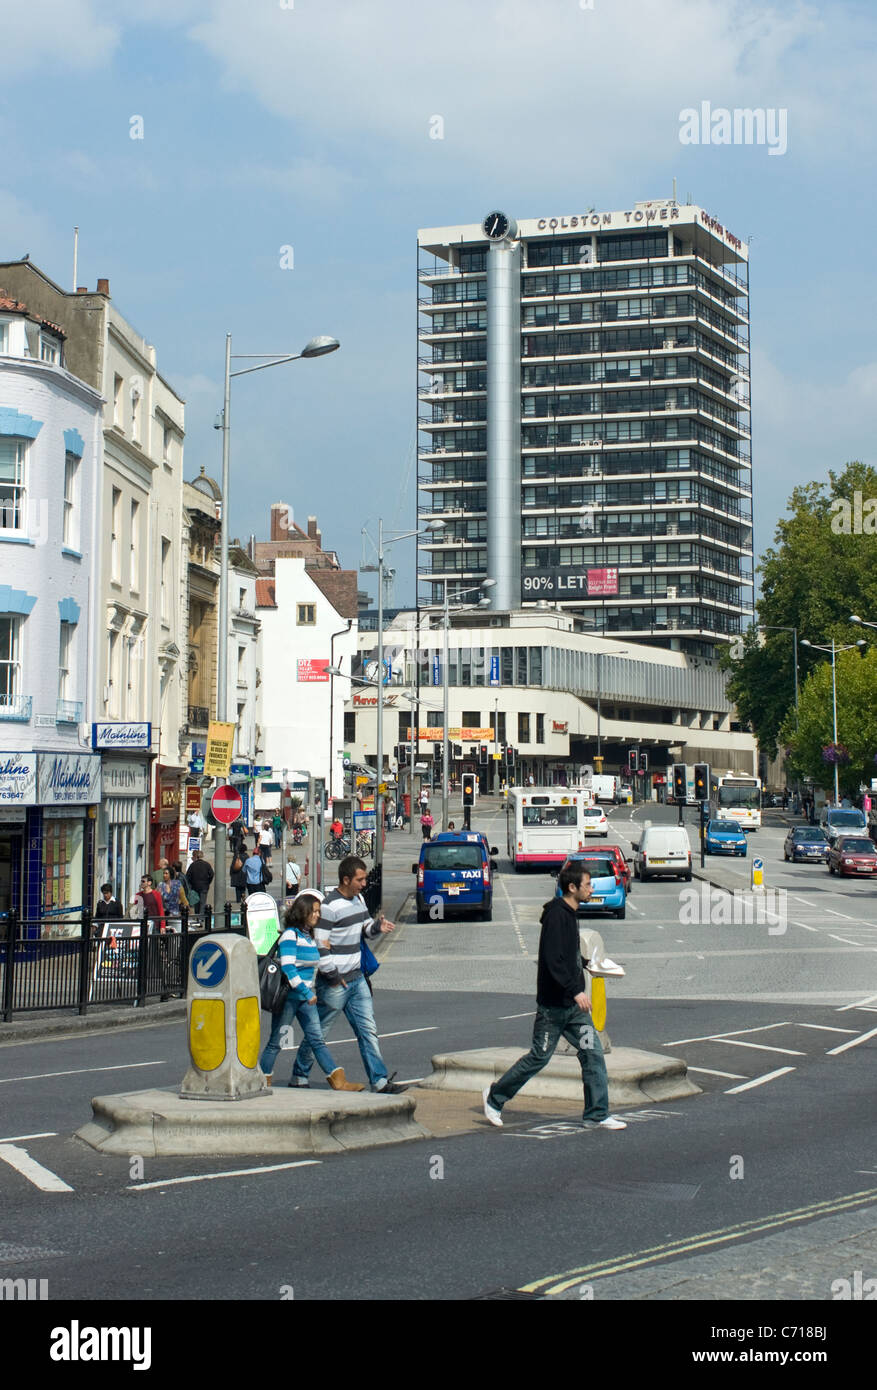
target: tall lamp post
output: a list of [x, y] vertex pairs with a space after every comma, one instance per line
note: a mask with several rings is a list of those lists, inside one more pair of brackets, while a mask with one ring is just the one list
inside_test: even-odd
[[[229, 519], [230, 411], [231, 380], [236, 377], [297, 360], [323, 356], [338, 349], [341, 344], [332, 336], [319, 336], [311, 339], [299, 353], [273, 354], [231, 354], [232, 338], [229, 332], [226, 337], [223, 407], [220, 422], [214, 427], [222, 430], [222, 493], [217, 687], [217, 719], [225, 722], [227, 718], [228, 637]], [[222, 912], [227, 894], [226, 855], [226, 832], [218, 827], [215, 843], [215, 880], [214, 901], [217, 912]], [[261, 359], [257, 365], [232, 371], [232, 360]]]
[[[814, 650], [819, 650], [830, 654], [832, 659], [832, 689], [833, 711], [833, 738], [836, 753], [838, 740], [836, 679], [836, 657], [838, 653], [859, 648], [866, 645], [865, 639], [859, 639], [856, 643], [838, 647], [833, 637], [830, 646], [826, 646], [812, 643], [806, 639], [802, 639], [802, 645]], [[834, 788], [835, 806], [839, 805], [839, 783], [838, 764], [835, 758], [834, 767]]]
[[[449, 634], [450, 619], [449, 594], [448, 588], [449, 580], [446, 576], [443, 581], [443, 628], [444, 632], [442, 681], [443, 687], [442, 787], [442, 829], [446, 830], [449, 817], [448, 794], [449, 756]], [[478, 584], [457, 591], [457, 597], [470, 593], [481, 592], [482, 596], [477, 607], [490, 607], [490, 600], [485, 591], [495, 586], [497, 581], [493, 579], [485, 579]], [[452, 611], [466, 611], [464, 605]]]

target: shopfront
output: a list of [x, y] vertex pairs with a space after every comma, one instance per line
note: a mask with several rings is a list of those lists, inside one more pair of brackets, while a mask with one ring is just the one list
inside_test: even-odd
[[96, 884], [111, 883], [114, 893], [126, 907], [138, 891], [141, 875], [147, 871], [146, 863], [149, 825], [149, 810], [151, 726], [149, 722], [101, 721], [94, 724], [92, 730], [92, 747], [101, 754], [103, 796], [97, 820]]
[[37, 758], [35, 753], [0, 752], [0, 920], [11, 911], [21, 914], [27, 808], [36, 803]]
[[173, 863], [181, 859], [180, 839], [181, 827], [181, 805], [183, 797], [182, 769], [166, 767], [157, 763], [155, 773], [155, 784], [152, 806], [152, 858], [149, 872], [155, 876], [159, 862], [164, 858]]
[[94, 826], [101, 795], [101, 758], [95, 754], [61, 753], [37, 753], [37, 804], [27, 809], [22, 904], [22, 915], [30, 924], [25, 934], [48, 936], [79, 936], [81, 929], [81, 915], [85, 909], [93, 910], [94, 886]]

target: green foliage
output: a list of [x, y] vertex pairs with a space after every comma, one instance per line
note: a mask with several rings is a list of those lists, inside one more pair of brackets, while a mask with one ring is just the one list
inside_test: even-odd
[[[755, 732], [761, 750], [774, 757], [782, 726], [787, 743], [789, 711], [794, 729], [794, 669], [792, 632], [769, 632], [770, 627], [798, 629], [799, 682], [823, 659], [800, 645], [803, 638], [821, 644], [834, 638], [844, 646], [863, 633], [848, 622], [851, 613], [877, 622], [877, 507], [868, 510], [868, 499], [877, 499], [877, 468], [851, 461], [840, 474], [830, 470], [828, 483], [809, 482], [794, 489], [788, 503], [789, 515], [778, 521], [773, 545], [766, 550], [760, 563], [761, 593], [757, 606], [758, 628], [751, 628], [744, 637], [742, 660], [736, 661], [730, 657], [731, 648], [724, 648], [719, 663], [732, 672], [727, 691], [737, 707], [743, 724]], [[822, 742], [830, 742], [830, 721]]]
[[[872, 648], [862, 655], [857, 651], [840, 652], [837, 657], [837, 716], [838, 742], [846, 747], [850, 755], [850, 763], [839, 765], [839, 786], [853, 796], [862, 782], [869, 787], [871, 778], [877, 775], [877, 764], [874, 760], [877, 749], [877, 650]], [[790, 711], [780, 731], [781, 741], [790, 749], [790, 766], [796, 773], [811, 777], [816, 784], [828, 788], [833, 786], [833, 765], [823, 759], [823, 748], [834, 743], [831, 658], [823, 655], [820, 665], [809, 675], [801, 690], [798, 727], [796, 731], [794, 710]]]

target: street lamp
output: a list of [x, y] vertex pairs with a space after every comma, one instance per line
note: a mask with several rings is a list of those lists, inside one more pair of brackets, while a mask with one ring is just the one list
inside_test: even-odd
[[[230, 392], [232, 378], [301, 359], [323, 356], [338, 349], [341, 343], [331, 336], [319, 336], [311, 339], [299, 353], [243, 354], [231, 355], [232, 337], [227, 333], [226, 340], [223, 407], [219, 423], [214, 427], [222, 430], [221, 535], [217, 692], [217, 719], [224, 722], [227, 717], [229, 532]], [[226, 838], [224, 832], [217, 835], [215, 841], [215, 883], [214, 900], [217, 910], [222, 911], [227, 891], [226, 866]], [[261, 359], [257, 365], [232, 371], [231, 360]]]
[[[833, 637], [830, 647], [812, 643], [806, 639], [802, 639], [802, 645], [812, 649], [830, 653], [832, 658], [833, 729], [834, 744], [836, 753], [838, 741], [836, 681], [836, 656], [838, 652], [857, 649], [866, 645], [865, 639], [859, 639], [856, 643], [840, 647], [837, 646]], [[838, 765], [835, 757], [834, 768], [834, 780], [835, 806], [840, 805]]]

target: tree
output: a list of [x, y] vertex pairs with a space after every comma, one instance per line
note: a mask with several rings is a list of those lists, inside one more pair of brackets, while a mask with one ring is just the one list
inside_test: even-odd
[[[778, 521], [773, 545], [765, 551], [758, 569], [761, 579], [761, 595], [757, 605], [758, 623], [744, 636], [741, 660], [733, 660], [733, 647], [724, 648], [719, 662], [729, 672], [728, 693], [740, 712], [741, 721], [755, 732], [761, 750], [773, 757], [783, 723], [794, 699], [793, 641], [791, 632], [769, 632], [770, 627], [797, 628], [800, 637], [819, 643], [834, 638], [843, 646], [855, 632], [848, 622], [851, 613], [877, 619], [877, 469], [857, 461], [848, 463], [841, 474], [830, 470], [827, 483], [809, 482], [794, 489], [788, 502], [789, 515]], [[799, 680], [811, 669], [817, 656], [799, 648]]]
[[[868, 787], [877, 770], [877, 650], [871, 649], [861, 654], [856, 651], [840, 652], [836, 659], [838, 754], [839, 785], [848, 794], [855, 795], [862, 782]], [[800, 695], [798, 726], [796, 730], [794, 710], [789, 712], [780, 730], [780, 739], [788, 747], [790, 764], [796, 773], [812, 778], [817, 785], [833, 789], [834, 775], [834, 746], [831, 656], [823, 658], [804, 683]]]

